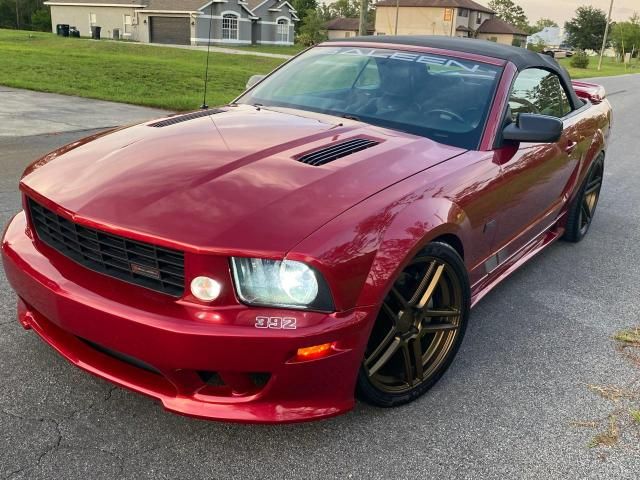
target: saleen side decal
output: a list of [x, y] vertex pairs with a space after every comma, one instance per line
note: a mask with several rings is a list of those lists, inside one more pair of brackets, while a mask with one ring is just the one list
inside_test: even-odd
[[288, 317], [256, 317], [255, 326], [256, 328], [267, 329], [297, 329], [296, 321], [297, 322], [296, 318]]

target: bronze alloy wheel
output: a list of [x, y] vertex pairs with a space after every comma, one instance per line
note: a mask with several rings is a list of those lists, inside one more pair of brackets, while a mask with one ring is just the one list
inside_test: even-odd
[[580, 219], [579, 224], [582, 235], [585, 235], [592, 221], [599, 197], [603, 179], [603, 162], [598, 162], [591, 171], [584, 191], [580, 208]]
[[566, 230], [563, 238], [568, 241], [575, 242], [581, 241], [587, 233], [591, 225], [598, 202], [603, 181], [604, 171], [604, 160], [601, 155], [593, 164], [580, 191], [569, 209]]
[[446, 244], [432, 243], [401, 272], [383, 302], [367, 346], [359, 380], [360, 392], [373, 403], [388, 406], [407, 402], [425, 392], [442, 374], [454, 356], [464, 334], [469, 301], [468, 284], [463, 263], [455, 251]]

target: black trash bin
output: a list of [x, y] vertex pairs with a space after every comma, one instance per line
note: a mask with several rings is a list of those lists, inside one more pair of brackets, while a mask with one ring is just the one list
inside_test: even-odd
[[56, 32], [58, 36], [61, 36], [62, 34], [62, 26], [61, 24], [57, 24], [56, 27]]
[[100, 40], [101, 36], [101, 27], [99, 26], [91, 26], [91, 38], [95, 40]]
[[76, 27], [71, 27], [70, 30], [69, 35], [70, 33], [70, 37], [76, 38], [80, 38], [80, 34], [79, 29], [78, 31]]
[[59, 25], [61, 33], [61, 35], [65, 37], [69, 37], [70, 26], [67, 24], [63, 24]]

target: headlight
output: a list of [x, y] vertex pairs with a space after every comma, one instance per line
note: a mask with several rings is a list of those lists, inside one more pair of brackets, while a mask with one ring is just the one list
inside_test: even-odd
[[324, 311], [332, 311], [334, 308], [329, 289], [319, 272], [304, 263], [290, 260], [276, 260], [234, 257], [231, 262], [234, 280], [238, 295], [243, 302], [248, 304], [292, 308], [299, 308]]

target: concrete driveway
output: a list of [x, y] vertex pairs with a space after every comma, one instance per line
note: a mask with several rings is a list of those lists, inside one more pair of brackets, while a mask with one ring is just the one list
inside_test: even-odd
[[[601, 80], [610, 92], [615, 111], [615, 130], [607, 160], [605, 182], [597, 215], [588, 238], [578, 245], [558, 243], [532, 261], [484, 299], [473, 312], [466, 339], [452, 367], [439, 384], [413, 404], [390, 411], [360, 404], [348, 415], [316, 423], [282, 426], [248, 426], [192, 420], [164, 412], [154, 401], [108, 384], [69, 365], [31, 332], [24, 331], [15, 320], [15, 299], [0, 269], [0, 478], [23, 479], [211, 479], [215, 478], [514, 479], [637, 479], [640, 471], [640, 427], [629, 422], [627, 399], [608, 400], [602, 387], [614, 387], [624, 392], [640, 392], [640, 370], [617, 354], [612, 336], [617, 330], [640, 323], [640, 208], [640, 172], [637, 155], [640, 148], [637, 125], [640, 97], [640, 75]], [[20, 208], [16, 185], [21, 171], [35, 156], [85, 134], [73, 133], [0, 138], [0, 225]], [[621, 440], [613, 447], [588, 447], [596, 435], [607, 428], [610, 414], [615, 414]], [[85, 109], [85, 101], [65, 97], [67, 108], [75, 113], [74, 125], [91, 126], [75, 112], [74, 104]], [[122, 124], [147, 113], [131, 110], [132, 117], [117, 117]], [[32, 132], [30, 123], [19, 134]]]

